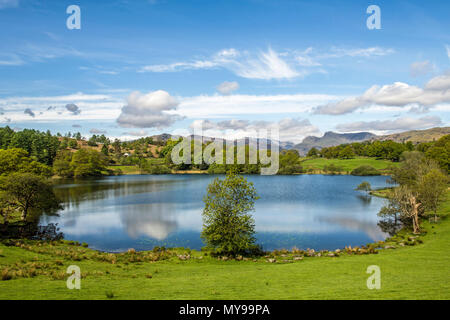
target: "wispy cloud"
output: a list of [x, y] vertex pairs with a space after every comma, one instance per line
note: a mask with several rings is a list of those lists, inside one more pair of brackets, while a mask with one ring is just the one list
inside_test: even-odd
[[288, 62], [284, 61], [280, 55], [270, 47], [267, 51], [262, 51], [255, 55], [252, 55], [246, 52], [240, 52], [233, 48], [229, 49], [225, 49], [217, 53], [208, 59], [200, 60], [196, 60], [189, 62], [178, 62], [162, 65], [150, 65], [142, 67], [139, 72], [172, 72], [190, 69], [201, 69], [224, 68], [228, 69], [240, 77], [251, 79], [261, 79], [265, 80], [276, 79], [292, 79], [303, 75], [303, 73], [293, 68]]
[[336, 129], [342, 132], [368, 131], [395, 131], [404, 130], [423, 129], [438, 126], [442, 124], [441, 118], [437, 116], [427, 116], [429, 117], [414, 118], [406, 117], [393, 120], [388, 120], [362, 121], [343, 124], [336, 125]]

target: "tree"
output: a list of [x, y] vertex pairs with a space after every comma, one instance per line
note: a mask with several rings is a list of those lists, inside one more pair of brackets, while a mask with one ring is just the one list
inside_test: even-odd
[[355, 157], [355, 154], [352, 147], [349, 145], [345, 147], [339, 152], [339, 158], [342, 159], [351, 159]]
[[49, 177], [51, 176], [51, 168], [46, 165], [36, 161], [32, 160], [29, 156], [27, 151], [19, 148], [13, 148], [6, 150], [0, 150], [0, 175], [8, 175], [12, 173], [18, 173], [16, 172], [26, 173], [26, 172], [44, 176]]
[[370, 183], [366, 181], [364, 181], [355, 189], [359, 191], [363, 191], [368, 192], [372, 190], [371, 187]]
[[2, 202], [2, 206], [6, 211], [9, 207], [20, 211], [22, 220], [26, 220], [30, 212], [39, 212], [51, 210], [61, 209], [60, 203], [53, 191], [51, 183], [41, 176], [30, 173], [14, 173], [1, 178], [0, 190]]
[[317, 157], [321, 154], [320, 153], [317, 148], [314, 147], [310, 149], [307, 154], [307, 157]]
[[424, 175], [419, 177], [418, 185], [417, 187], [419, 195], [420, 200], [424, 207], [426, 209], [430, 210], [434, 212], [434, 218], [437, 222], [437, 210], [440, 204], [447, 189], [448, 178], [443, 172], [438, 169], [432, 169]]
[[205, 207], [203, 211], [203, 229], [201, 235], [207, 245], [217, 253], [229, 255], [252, 252], [257, 249], [254, 243], [255, 225], [254, 218], [248, 213], [254, 210], [254, 203], [258, 198], [253, 184], [249, 182], [242, 176], [230, 171], [224, 180], [217, 178], [207, 187], [207, 195], [204, 197]]
[[81, 149], [73, 154], [70, 165], [74, 177], [98, 176], [102, 175], [102, 171], [105, 171], [107, 166], [107, 158], [101, 153], [95, 150], [87, 149]]

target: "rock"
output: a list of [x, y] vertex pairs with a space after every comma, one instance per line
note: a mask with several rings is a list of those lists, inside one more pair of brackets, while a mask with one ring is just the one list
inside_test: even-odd
[[230, 259], [226, 256], [223, 256], [222, 259], [222, 261], [226, 261]]
[[340, 249], [336, 249], [335, 252], [336, 253], [340, 253], [342, 251]]
[[387, 245], [383, 247], [386, 249], [395, 249], [396, 247], [391, 245]]
[[405, 243], [401, 242], [398, 244], [403, 247], [405, 246]]
[[320, 257], [323, 255], [320, 253], [319, 253], [315, 256]]
[[303, 260], [303, 257], [294, 257], [293, 259], [294, 261], [298, 261]]
[[189, 260], [190, 259], [190, 255], [178, 255], [178, 257], [179, 259], [184, 261], [185, 260]]
[[290, 263], [293, 261], [289, 260], [285, 260], [287, 259], [281, 261], [284, 263]]
[[335, 254], [333, 253], [328, 253], [328, 257], [335, 257]]
[[282, 253], [281, 257], [287, 257], [289, 255], [283, 254]]
[[271, 263], [275, 263], [276, 261], [276, 259], [272, 259], [271, 258], [267, 259], [267, 262]]
[[236, 259], [236, 260], [241, 261], [243, 260], [243, 256], [239, 255]]

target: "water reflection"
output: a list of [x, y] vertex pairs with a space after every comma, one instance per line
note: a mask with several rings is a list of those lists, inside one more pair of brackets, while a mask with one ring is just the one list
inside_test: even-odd
[[[153, 246], [188, 247], [198, 249], [203, 246], [200, 237], [202, 223], [201, 214], [203, 207], [202, 199], [208, 185], [214, 177], [199, 175], [164, 175], [160, 176], [132, 176], [110, 177], [95, 180], [73, 181], [62, 181], [54, 190], [64, 201], [65, 210], [61, 212], [59, 217], [42, 216], [41, 224], [58, 223], [68, 239], [87, 242], [94, 248], [107, 251], [121, 251], [132, 247], [138, 250], [150, 250]], [[379, 227], [377, 213], [383, 204], [382, 200], [361, 194], [353, 189], [364, 179], [369, 181], [374, 188], [385, 186], [385, 177], [319, 176], [306, 176], [252, 176], [248, 177], [255, 185], [261, 199], [257, 201], [254, 215], [256, 222], [257, 240], [267, 250], [296, 247], [302, 248], [331, 249], [348, 245], [360, 245], [369, 242], [383, 239], [387, 234]]]

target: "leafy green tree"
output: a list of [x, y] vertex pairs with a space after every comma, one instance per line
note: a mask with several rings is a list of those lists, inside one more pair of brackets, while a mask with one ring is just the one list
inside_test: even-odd
[[72, 159], [70, 165], [74, 177], [98, 176], [102, 175], [102, 171], [105, 171], [107, 167], [107, 158], [101, 153], [95, 150], [87, 149], [81, 149], [73, 154]]
[[317, 157], [321, 154], [320, 153], [317, 148], [314, 147], [310, 149], [307, 154], [307, 157]]
[[254, 210], [254, 203], [258, 198], [256, 191], [252, 183], [248, 182], [245, 178], [230, 171], [224, 180], [217, 178], [207, 187], [207, 194], [204, 198], [205, 207], [203, 211], [203, 229], [201, 235], [209, 248], [213, 249], [216, 253], [230, 255], [241, 253], [249, 253], [258, 248], [255, 245], [255, 223], [253, 217], [248, 213]]
[[352, 147], [349, 145], [348, 145], [342, 149], [339, 153], [339, 158], [342, 159], [351, 159], [355, 157], [355, 154]]
[[30, 212], [36, 213], [40, 213], [44, 211], [61, 209], [60, 203], [53, 191], [51, 183], [43, 177], [30, 173], [13, 173], [9, 175], [1, 178], [0, 189], [2, 204], [3, 207], [12, 208], [21, 212], [21, 219], [26, 221]]
[[41, 175], [46, 177], [50, 177], [52, 173], [51, 168], [46, 165], [36, 161], [30, 158], [27, 151], [19, 148], [14, 148], [6, 150], [0, 150], [0, 175], [7, 175], [18, 172], [23, 173], [33, 173], [37, 175]]
[[69, 151], [65, 150], [60, 152], [59, 152], [54, 161], [53, 166], [53, 170], [54, 174], [58, 175], [58, 176], [67, 178], [72, 177], [73, 177], [73, 170], [71, 166], [71, 162], [73, 153]]
[[437, 210], [440, 204], [443, 200], [443, 197], [447, 189], [448, 184], [449, 180], [447, 176], [439, 169], [431, 169], [431, 170], [419, 178], [417, 189], [418, 189], [419, 198], [425, 209], [431, 210], [434, 214], [435, 221], [437, 221]]

